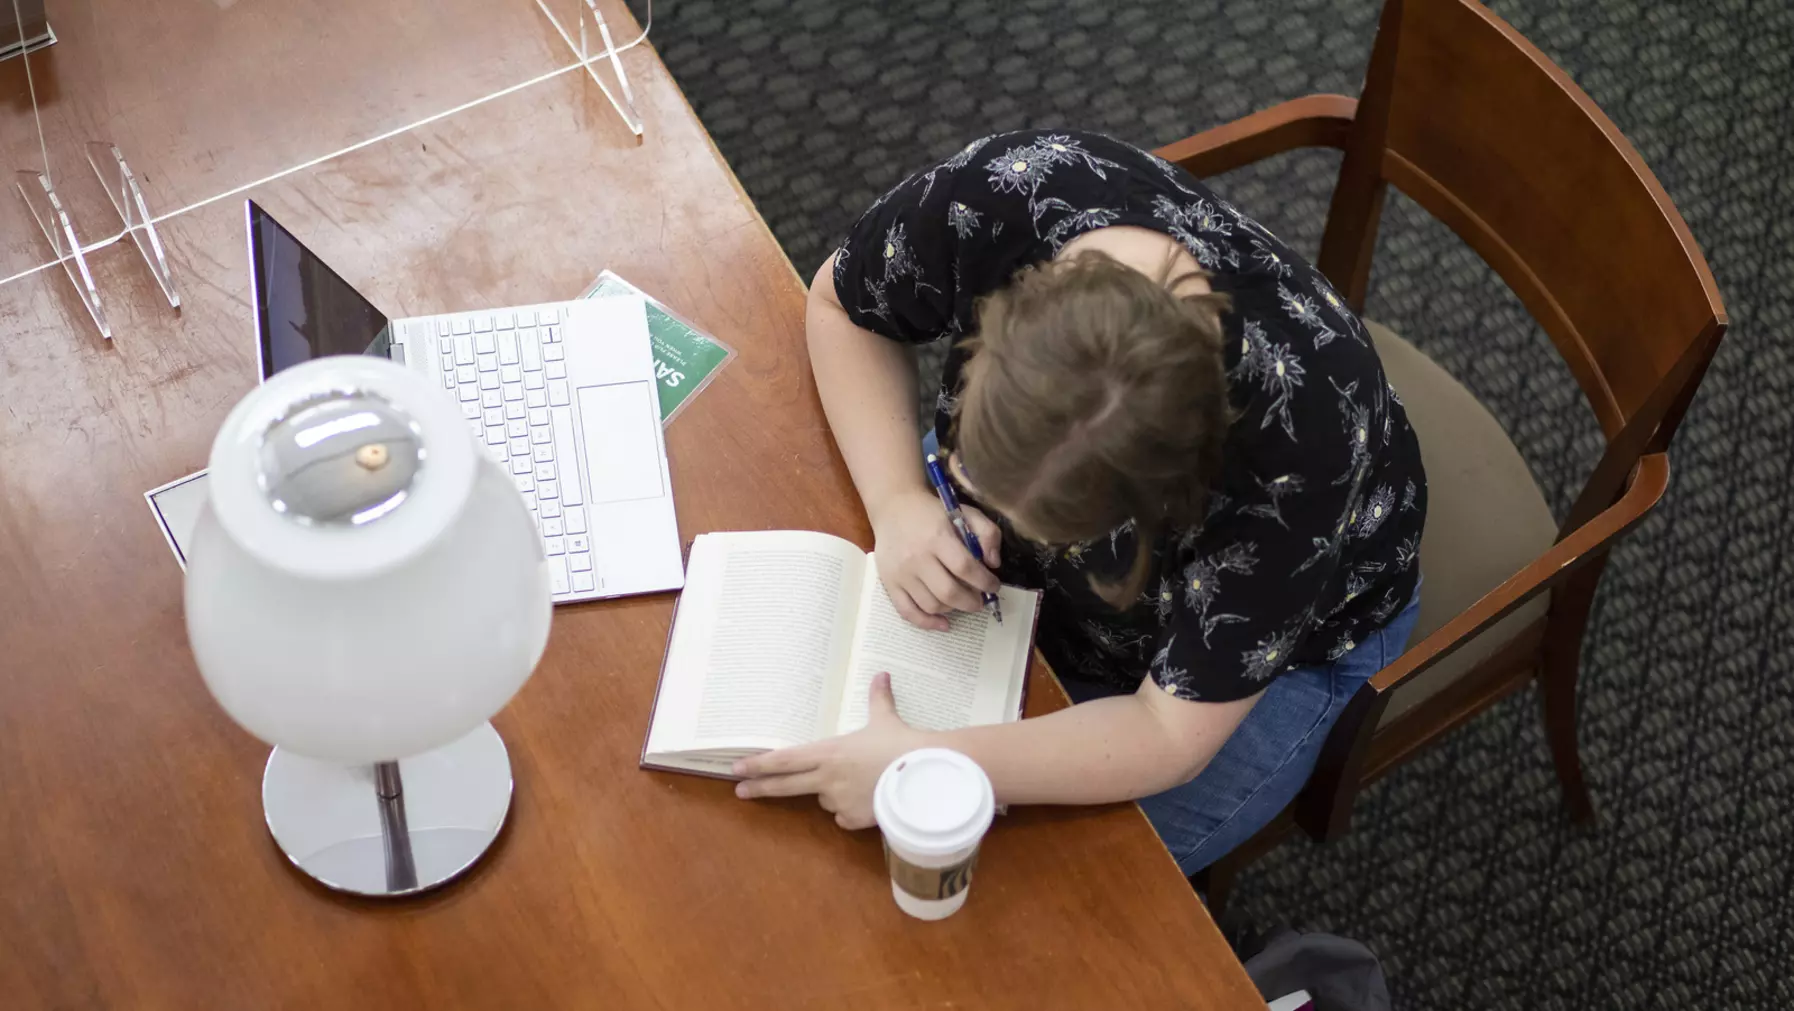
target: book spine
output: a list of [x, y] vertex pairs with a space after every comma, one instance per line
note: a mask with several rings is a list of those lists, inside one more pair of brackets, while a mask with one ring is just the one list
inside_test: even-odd
[[[666, 675], [667, 663], [670, 653], [674, 631], [677, 626], [679, 606], [683, 597], [682, 592], [674, 598], [662, 660], [657, 678], [655, 691], [650, 707], [648, 724], [644, 736], [641, 752], [638, 758], [638, 768], [667, 768], [663, 766], [651, 765], [647, 760], [649, 741], [652, 735], [653, 725], [658, 713], [658, 706]], [[682, 554], [682, 569], [689, 572], [689, 559], [692, 547], [695, 542], [695, 538], [686, 542]]]
[[[1035, 658], [1038, 626], [1043, 608], [1042, 592], [1034, 589], [1035, 603], [1033, 618], [1027, 640], [1028, 668], [1031, 669]], [[1019, 720], [1025, 712], [1029, 695], [1031, 679], [1025, 671], [1016, 718]], [[1051, 673], [1051, 666], [1046, 664], [1045, 658], [1041, 656], [1040, 661]], [[1057, 676], [1054, 672], [1055, 681]]]

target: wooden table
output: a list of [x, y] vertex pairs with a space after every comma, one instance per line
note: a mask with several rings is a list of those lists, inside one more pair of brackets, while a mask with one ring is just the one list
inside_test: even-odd
[[[890, 900], [876, 833], [843, 833], [810, 802], [741, 803], [724, 783], [636, 769], [673, 600], [665, 596], [559, 609], [541, 668], [495, 723], [511, 749], [517, 792], [506, 833], [468, 878], [418, 902], [353, 902], [325, 892], [289, 867], [262, 825], [258, 783], [267, 748], [232, 724], [206, 692], [185, 644], [179, 574], [140, 497], [144, 490], [202, 465], [218, 423], [254, 380], [241, 202], [233, 197], [165, 224], [187, 305], [171, 314], [127, 245], [94, 256], [118, 337], [101, 343], [59, 271], [0, 287], [0, 1004], [10, 1008], [410, 1008], [1263, 1007], [1217, 931], [1136, 808], [1018, 811], [992, 829], [971, 903], [954, 919], [929, 925], [903, 917]], [[629, 56], [649, 132], [639, 147], [590, 82], [572, 73], [255, 190], [252, 194], [392, 315], [565, 298], [609, 266], [736, 345], [742, 354], [668, 431], [682, 537], [713, 529], [813, 528], [869, 543], [868, 528], [821, 414], [802, 346], [804, 288], [656, 57], [644, 47]], [[175, 113], [139, 110], [133, 156], [156, 197], [227, 179], [237, 147], [189, 147], [140, 117]], [[526, 71], [564, 61], [560, 40], [520, 1], [482, 35], [499, 66]], [[100, 4], [123, 18], [224, 18], [208, 4]], [[308, 110], [330, 104], [264, 90], [255, 98], [303, 134]], [[1032, 713], [1065, 704], [1040, 665], [1031, 672]], [[315, 9], [258, 5], [294, 31]], [[179, 76], [205, 63], [204, 40], [162, 73]]]

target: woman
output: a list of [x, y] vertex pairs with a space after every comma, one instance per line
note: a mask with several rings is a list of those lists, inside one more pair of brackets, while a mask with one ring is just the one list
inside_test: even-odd
[[[1014, 724], [929, 734], [906, 726], [892, 708], [888, 678], [874, 683], [873, 721], [859, 733], [742, 761], [741, 797], [815, 794], [845, 828], [871, 826], [871, 791], [880, 770], [899, 753], [930, 744], [962, 750], [988, 771], [1000, 803], [1082, 804], [1137, 799], [1187, 875], [1203, 868], [1274, 818], [1306, 781], [1328, 730], [1358, 686], [1402, 651], [1415, 620], [1426, 487], [1417, 442], [1364, 328], [1322, 276], [1270, 233], [1176, 166], [1099, 134], [1027, 131], [985, 138], [901, 184], [870, 208], [816, 277], [809, 298], [808, 343], [823, 405], [874, 528], [879, 575], [900, 613], [919, 626], [944, 630], [950, 610], [974, 610], [999, 580], [1044, 590], [1038, 646], [1080, 705]], [[951, 340], [932, 434], [964, 496], [988, 569], [957, 540], [916, 456], [917, 371], [909, 344]]]

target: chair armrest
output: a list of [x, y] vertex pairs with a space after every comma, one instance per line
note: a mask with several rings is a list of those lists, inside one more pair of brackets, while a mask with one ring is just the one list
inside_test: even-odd
[[1562, 581], [1583, 564], [1589, 562], [1640, 521], [1665, 493], [1669, 472], [1668, 454], [1656, 453], [1642, 457], [1625, 493], [1614, 503], [1548, 549], [1543, 555], [1480, 598], [1477, 602], [1411, 648], [1370, 680], [1367, 687], [1379, 694], [1387, 693], [1445, 658], [1460, 645], [1503, 619], [1536, 594]]
[[1546, 552], [1400, 656], [1355, 693], [1330, 732], [1308, 783], [1294, 803], [1296, 821], [1313, 839], [1333, 839], [1346, 832], [1369, 748], [1393, 689], [1421, 673], [1540, 593], [1568, 577], [1573, 571], [1603, 555], [1661, 499], [1668, 485], [1669, 463], [1666, 453], [1655, 453], [1640, 458], [1623, 495], [1589, 521], [1549, 548]]
[[1279, 104], [1157, 149], [1154, 153], [1202, 178], [1214, 175], [1301, 147], [1345, 147], [1358, 104], [1355, 98], [1334, 94], [1314, 94]]

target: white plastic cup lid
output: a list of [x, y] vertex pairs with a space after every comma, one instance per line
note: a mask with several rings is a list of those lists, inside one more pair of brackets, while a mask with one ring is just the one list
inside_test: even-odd
[[966, 755], [948, 749], [929, 748], [912, 751], [893, 761], [880, 776], [875, 789], [874, 804], [876, 820], [890, 843], [919, 856], [944, 856], [977, 844], [991, 823], [995, 812], [994, 791], [984, 771]]

